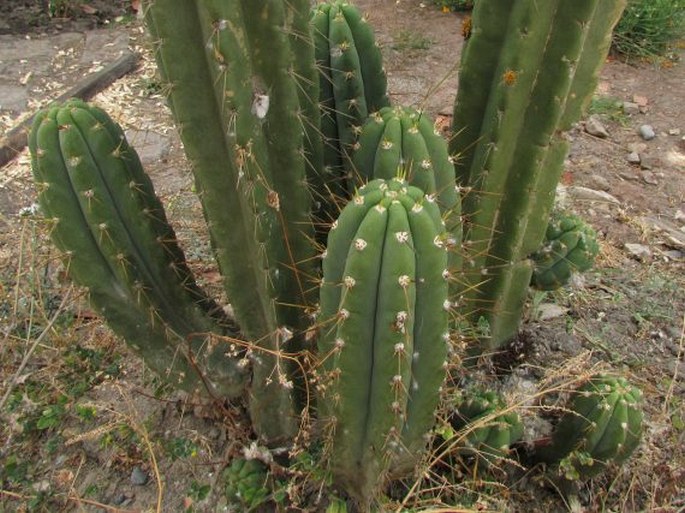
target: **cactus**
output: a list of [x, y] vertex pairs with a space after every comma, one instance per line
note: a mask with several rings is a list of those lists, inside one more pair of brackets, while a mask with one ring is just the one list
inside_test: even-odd
[[268, 484], [268, 479], [267, 468], [260, 460], [250, 459], [236, 458], [224, 472], [225, 488], [225, 495], [229, 501], [241, 505], [244, 509], [242, 511], [251, 512], [267, 501], [271, 493]]
[[304, 30], [309, 20], [309, 1], [303, 0], [284, 2], [271, 0], [197, 1], [149, 0], [145, 8], [146, 22], [155, 40], [157, 64], [170, 87], [169, 101], [191, 164], [219, 266], [224, 277], [224, 285], [242, 331], [256, 346], [250, 394], [252, 419], [258, 432], [270, 440], [286, 440], [298, 432], [301, 407], [291, 386], [298, 373], [296, 364], [280, 357], [282, 351], [295, 351], [302, 347], [301, 334], [308, 324], [307, 310], [314, 303], [307, 280], [316, 275], [310, 216], [312, 203], [306, 183], [320, 180], [321, 141], [318, 135], [318, 118], [312, 104], [319, 95], [310, 36]]
[[330, 231], [323, 266], [323, 282], [321, 286], [321, 331], [319, 349], [325, 378], [321, 417], [331, 428], [331, 464], [335, 478], [362, 503], [367, 503], [375, 491], [381, 475], [394, 458], [397, 466], [405, 466], [425, 444], [424, 435], [431, 427], [444, 374], [443, 368], [447, 353], [447, 328], [449, 303], [447, 299], [445, 235], [438, 208], [431, 198], [398, 177], [388, 181], [377, 179], [364, 186], [342, 212], [337, 223]]
[[485, 392], [475, 391], [467, 394], [467, 398], [459, 405], [451, 422], [454, 429], [467, 431], [464, 448], [459, 449], [461, 453], [468, 455], [475, 455], [480, 463], [487, 465], [492, 464], [508, 454], [510, 446], [523, 436], [523, 426], [516, 412], [496, 413], [505, 410], [506, 406], [502, 399], [494, 392]]
[[377, 47], [372, 29], [357, 8], [347, 1], [336, 0], [328, 3], [321, 3], [312, 9], [311, 20], [312, 32], [315, 44], [316, 62], [319, 70], [321, 126], [324, 142], [324, 157], [327, 187], [333, 197], [345, 198], [354, 190], [355, 181], [348, 161], [360, 128], [371, 113], [389, 105], [386, 76], [382, 64], [380, 49]]
[[464, 218], [464, 285], [460, 300], [461, 313], [474, 325], [487, 321], [490, 336], [479, 341], [479, 351], [498, 348], [516, 333], [533, 269], [532, 262], [527, 258], [541, 243], [568, 145], [564, 134], [578, 118], [596, 84], [597, 76], [609, 48], [611, 31], [625, 5], [625, 0], [582, 0], [575, 2], [560, 0], [493, 0], [475, 4], [470, 35], [465, 45], [461, 64], [458, 95], [455, 103], [451, 152], [457, 156], [456, 167], [457, 182], [465, 192], [462, 205]]
[[599, 250], [595, 231], [580, 218], [573, 215], [555, 211], [550, 220], [542, 246], [531, 257], [534, 264], [531, 286], [540, 290], [553, 290], [563, 286], [569, 281], [573, 272], [582, 272], [591, 268]]
[[569, 412], [563, 416], [556, 428], [550, 445], [540, 448], [538, 458], [550, 464], [558, 464], [565, 477], [572, 479], [587, 479], [600, 473], [611, 463], [619, 464], [626, 461], [639, 444], [642, 431], [641, 391], [623, 378], [604, 375], [598, 375], [574, 392]]
[[390, 179], [399, 175], [404, 176], [411, 185], [417, 187], [427, 194], [434, 195], [446, 224], [447, 231], [450, 235], [448, 245], [451, 250], [449, 266], [451, 274], [455, 275], [461, 270], [461, 259], [456, 247], [461, 241], [461, 202], [459, 194], [455, 187], [454, 166], [448, 152], [447, 143], [435, 129], [427, 114], [412, 108], [394, 107], [385, 107], [371, 115], [363, 126], [356, 143], [352, 161], [355, 172], [361, 182], [377, 178]]
[[181, 388], [220, 397], [236, 397], [242, 393], [249, 376], [243, 351], [232, 349], [224, 337], [237, 332], [224, 316], [220, 307], [202, 293], [194, 281], [150, 181], [143, 171], [136, 153], [128, 144], [122, 130], [101, 110], [87, 105], [79, 100], [70, 100], [64, 105], [41, 111], [36, 118], [29, 140], [35, 181], [39, 190], [39, 202], [45, 215], [53, 225], [51, 235], [54, 242], [67, 256], [67, 268], [76, 282], [89, 290], [92, 303], [108, 320], [113, 329], [129, 343], [156, 372]]

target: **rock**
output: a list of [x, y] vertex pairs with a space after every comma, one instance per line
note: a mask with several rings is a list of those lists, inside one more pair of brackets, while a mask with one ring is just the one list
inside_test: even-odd
[[654, 139], [656, 136], [656, 134], [653, 127], [650, 125], [645, 124], [640, 126], [638, 131], [640, 135], [644, 140], [648, 141]]
[[663, 255], [667, 260], [672, 261], [679, 261], [685, 259], [685, 255], [682, 251], [676, 250], [669, 250], [663, 252]]
[[142, 486], [146, 484], [149, 478], [148, 474], [138, 466], [135, 466], [132, 471], [130, 479], [131, 484], [138, 486]]
[[685, 212], [679, 209], [676, 212], [674, 215], [674, 219], [677, 221], [681, 222], [685, 222]]
[[685, 152], [685, 136], [683, 136], [680, 141], [680, 149]]
[[654, 166], [655, 161], [653, 158], [646, 155], [641, 155], [640, 158], [640, 165], [641, 169], [645, 170], [649, 170], [653, 168]]
[[562, 307], [554, 303], [543, 303], [538, 306], [538, 320], [545, 321], [557, 318], [562, 316], [566, 314], [569, 310], [568, 308]]
[[641, 154], [647, 150], [648, 146], [648, 145], [642, 142], [635, 142], [628, 145], [628, 151], [632, 153], [632, 152], [636, 153]]
[[594, 189], [602, 190], [603, 191], [607, 191], [611, 188], [608, 180], [600, 175], [594, 174], [590, 176], [590, 183]]
[[579, 201], [588, 201], [605, 203], [620, 204], [619, 200], [610, 194], [604, 191], [600, 191], [578, 186], [572, 186], [567, 188], [567, 194], [573, 199]]
[[633, 102], [637, 104], [640, 107], [645, 107], [647, 106], [649, 102], [647, 97], [640, 95], [633, 95]]
[[136, 150], [143, 165], [146, 165], [160, 161], [167, 157], [171, 148], [171, 140], [167, 137], [156, 132], [146, 130], [142, 131], [134, 129], [129, 129], [125, 131], [126, 138], [129, 142]]
[[585, 124], [585, 131], [589, 134], [596, 137], [601, 138], [608, 138], [609, 134], [607, 130], [601, 122], [597, 116], [593, 115], [588, 118]]
[[681, 134], [681, 130], [678, 128], [674, 128], [676, 129], [669, 129], [668, 134], [671, 136], [678, 136]]
[[643, 181], [647, 184], [654, 185], [658, 185], [658, 182], [655, 176], [651, 171], [646, 170], [641, 173], [641, 177]]
[[685, 232], [673, 223], [666, 219], [647, 216], [638, 217], [638, 222], [646, 226], [650, 227], [659, 232], [662, 232], [666, 239], [665, 243], [675, 248], [681, 249], [685, 249]]
[[650, 258], [652, 254], [650, 250], [647, 246], [641, 244], [631, 243], [625, 243], [624, 248], [633, 256], [640, 260], [642, 260]]
[[641, 160], [641, 159], [640, 155], [636, 152], [632, 152], [628, 154], [626, 158], [629, 163], [632, 164], [640, 164]]
[[627, 115], [635, 115], [640, 113], [640, 108], [638, 104], [637, 103], [629, 102], [625, 101], [627, 102], [623, 102], [622, 107], [623, 113]]
[[633, 181], [638, 180], [638, 176], [634, 174], [626, 172], [619, 172], [619, 176], [623, 179], [629, 181]]

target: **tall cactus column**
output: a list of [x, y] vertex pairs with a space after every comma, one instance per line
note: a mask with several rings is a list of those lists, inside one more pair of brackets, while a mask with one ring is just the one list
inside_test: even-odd
[[609, 47], [611, 32], [625, 5], [625, 0], [547, 0], [494, 0], [476, 3], [471, 34], [463, 53], [459, 90], [454, 111], [454, 137], [450, 149], [457, 157], [457, 181], [465, 192], [463, 206], [465, 224], [463, 293], [460, 302], [460, 309], [476, 326], [487, 320], [488, 332], [481, 335], [481, 349], [494, 349], [513, 336], [518, 328], [532, 270], [528, 256], [538, 248], [543, 236], [566, 151], [565, 131], [579, 118], [582, 107], [592, 92]]
[[309, 36], [301, 30], [309, 16], [303, 2], [219, 0], [194, 1], [150, 0], [146, 6], [146, 22], [155, 40], [157, 63], [169, 86], [169, 100], [192, 168], [227, 293], [243, 333], [259, 347], [255, 348], [251, 411], [256, 429], [271, 441], [294, 435], [298, 428], [299, 411], [294, 399], [286, 361], [279, 357], [280, 350], [289, 349], [304, 325], [304, 313], [309, 303], [305, 291], [310, 288], [306, 281], [316, 275], [309, 241], [312, 231], [309, 217], [311, 201], [306, 188], [307, 173], [314, 173], [311, 158], [320, 142], [315, 140], [317, 119], [304, 119], [308, 109], [301, 110], [298, 79], [308, 84], [307, 89], [313, 95], [315, 78], [299, 75], [291, 43], [296, 44], [297, 56], [304, 52], [302, 39]]
[[397, 467], [410, 468], [425, 444], [424, 436], [433, 424], [447, 351], [447, 253], [443, 243], [444, 230], [438, 207], [417, 188], [409, 186], [401, 179], [372, 181], [360, 191], [345, 208], [329, 233], [329, 245], [323, 261], [324, 281], [321, 287], [321, 330], [319, 348], [324, 377], [320, 416], [331, 431], [331, 464], [336, 481], [365, 505], [372, 497], [383, 473], [394, 463]]

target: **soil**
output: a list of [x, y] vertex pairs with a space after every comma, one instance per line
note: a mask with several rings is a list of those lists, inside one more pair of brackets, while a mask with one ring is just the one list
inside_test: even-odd
[[[685, 64], [661, 67], [646, 62], [628, 63], [613, 55], [604, 67], [593, 110], [607, 129], [609, 138], [590, 136], [581, 122], [571, 133], [572, 143], [559, 196], [598, 231], [602, 251], [595, 267], [558, 292], [533, 294], [519, 338], [493, 360], [499, 376], [493, 383], [514, 400], [524, 391], [604, 367], [629, 375], [645, 392], [645, 431], [643, 443], [629, 463], [577, 488], [573, 496], [580, 511], [677, 512], [685, 508], [685, 370], [682, 365], [685, 340], [685, 147]], [[0, 316], [6, 324], [0, 358], [1, 376], [19, 376], [2, 417], [6, 422], [0, 454], [0, 511], [242, 511], [226, 503], [222, 471], [251, 441], [241, 406], [208, 407], [178, 395], [159, 383], [93, 315], [80, 292], [69, 289], [39, 221], [17, 213], [35, 200], [25, 153], [7, 167], [0, 191]], [[393, 103], [421, 106], [444, 126], [450, 124], [451, 107], [458, 84], [456, 65], [462, 45], [461, 26], [464, 14], [442, 13], [428, 1], [356, 0], [376, 30], [386, 64]], [[116, 28], [128, 33], [132, 45], [146, 56], [141, 69], [118, 82], [96, 98], [127, 128], [153, 132], [169, 143], [163, 155], [145, 163], [201, 284], [220, 295], [200, 210], [172, 120], [156, 88], [157, 80], [137, 21]], [[459, 503], [479, 511], [564, 511], [571, 508], [540, 471], [506, 468], [493, 476], [508, 478], [506, 488], [499, 487], [489, 474], [460, 463], [452, 473], [462, 480], [446, 485], [441, 471], [424, 485], [444, 488], [445, 507]], [[87, 2], [99, 11], [91, 15], [75, 7], [64, 20], [50, 19], [34, 1], [5, 0], [0, 8], [0, 20], [9, 20], [10, 29], [0, 28], [20, 38], [83, 29], [132, 13], [131, 2]], [[323, 511], [326, 493], [318, 497], [321, 476], [301, 461], [296, 472], [287, 473], [276, 463], [270, 463], [276, 489], [289, 495], [294, 511]], [[40, 340], [21, 373], [20, 363], [67, 293], [71, 298], [56, 327]], [[433, 492], [416, 493], [406, 506], [416, 509], [441, 505]], [[542, 406], [536, 403], [520, 408], [528, 429], [535, 430], [531, 414]], [[645, 142], [637, 132], [644, 123], [653, 126], [657, 137]], [[641, 104], [638, 113], [625, 114], [619, 105], [626, 101]], [[66, 398], [56, 425], [49, 422], [62, 397]], [[641, 155], [642, 164], [629, 164], [627, 157], [633, 150]], [[645, 251], [639, 254], [625, 244], [640, 244]], [[0, 396], [4, 395], [10, 381], [3, 377]], [[559, 397], [550, 393], [546, 405]], [[525, 460], [526, 446], [518, 448]], [[273, 503], [262, 511], [277, 510]]]

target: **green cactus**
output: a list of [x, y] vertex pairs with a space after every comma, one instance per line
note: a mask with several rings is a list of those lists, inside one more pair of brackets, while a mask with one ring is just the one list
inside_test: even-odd
[[357, 8], [345, 0], [336, 0], [328, 3], [321, 3], [312, 9], [311, 24], [319, 73], [321, 120], [321, 129], [324, 141], [324, 160], [327, 178], [326, 182], [332, 198], [346, 198], [352, 193], [355, 182], [348, 160], [360, 129], [369, 114], [389, 105], [386, 76], [382, 65], [381, 54], [370, 26]]
[[431, 198], [399, 178], [388, 180], [375, 180], [363, 187], [343, 211], [329, 234], [327, 250], [323, 260], [324, 281], [321, 286], [321, 328], [319, 350], [324, 376], [322, 420], [331, 427], [331, 463], [335, 479], [362, 503], [367, 503], [376, 490], [380, 477], [392, 461], [397, 468], [406, 466], [425, 445], [424, 436], [433, 423], [446, 361], [448, 311], [445, 236], [438, 207]]
[[440, 133], [436, 131], [427, 114], [412, 108], [396, 107], [384, 107], [370, 116], [362, 128], [355, 146], [352, 160], [356, 175], [362, 183], [376, 178], [391, 179], [399, 175], [404, 176], [411, 185], [419, 188], [426, 194], [434, 195], [446, 224], [447, 232], [451, 235], [448, 245], [450, 251], [449, 271], [455, 276], [461, 269], [461, 250], [457, 247], [461, 242], [461, 202], [459, 193], [455, 186], [454, 166], [448, 152], [447, 144]]
[[311, 241], [313, 229], [310, 217], [312, 202], [307, 185], [321, 180], [321, 147], [318, 112], [314, 107], [319, 92], [311, 40], [303, 28], [308, 26], [310, 8], [308, 0], [279, 1], [271, 0], [196, 1], [148, 0], [144, 9], [147, 24], [155, 40], [157, 64], [170, 87], [169, 102], [192, 167], [224, 285], [242, 331], [255, 345], [250, 411], [257, 431], [269, 440], [285, 440], [297, 433], [302, 405], [296, 396], [298, 368], [293, 361], [280, 358], [281, 351], [296, 351], [302, 347], [302, 334], [310, 321], [305, 314], [315, 301], [308, 281], [317, 275]]
[[266, 465], [258, 460], [252, 459], [248, 460], [241, 458], [235, 458], [229, 467], [224, 471], [225, 491], [225, 495], [230, 502], [238, 504], [244, 508], [242, 511], [250, 512], [266, 502], [271, 494], [269, 486], [269, 479]]
[[642, 413], [641, 408], [642, 392], [623, 378], [604, 375], [598, 375], [574, 392], [573, 399], [568, 412], [562, 418], [556, 428], [550, 445], [540, 448], [538, 458], [552, 465], [557, 463], [561, 473], [568, 479], [587, 479], [600, 473], [611, 463], [619, 464], [627, 460], [639, 444], [642, 432]]
[[480, 351], [499, 347], [517, 332], [533, 268], [528, 258], [541, 244], [568, 145], [564, 134], [578, 118], [593, 89], [610, 44], [611, 31], [625, 5], [625, 0], [581, 0], [574, 2], [562, 0], [493, 0], [475, 3], [471, 31], [462, 56], [458, 94], [454, 111], [451, 151], [456, 157], [457, 182], [465, 192], [463, 199], [465, 264], [463, 293], [460, 302], [461, 313], [475, 325], [485, 320], [489, 327], [489, 337], [480, 340]]
[[195, 284], [176, 239], [150, 181], [143, 171], [136, 153], [128, 144], [122, 130], [101, 110], [78, 100], [70, 100], [63, 105], [41, 111], [36, 117], [29, 139], [34, 177], [39, 190], [39, 201], [44, 214], [52, 224], [51, 238], [66, 255], [67, 268], [75, 281], [89, 290], [92, 303], [108, 320], [114, 331], [121, 335], [152, 369], [182, 389], [221, 397], [235, 397], [241, 394], [249, 377], [244, 351], [234, 349], [222, 336], [235, 335], [235, 330], [223, 315], [221, 308], [203, 294]]
[[534, 265], [531, 286], [540, 290], [554, 290], [565, 285], [570, 280], [572, 273], [585, 271], [592, 267], [599, 250], [595, 231], [580, 218], [573, 215], [555, 211], [551, 217], [542, 246], [531, 256]]
[[523, 426], [517, 413], [512, 411], [501, 414], [497, 413], [506, 409], [506, 403], [495, 393], [490, 391], [484, 392], [477, 391], [465, 393], [467, 397], [458, 407], [451, 421], [453, 428], [457, 430], [466, 430], [465, 446], [460, 448], [460, 452], [467, 455], [475, 455], [480, 463], [489, 465], [506, 456], [511, 445], [520, 439], [523, 434]]

